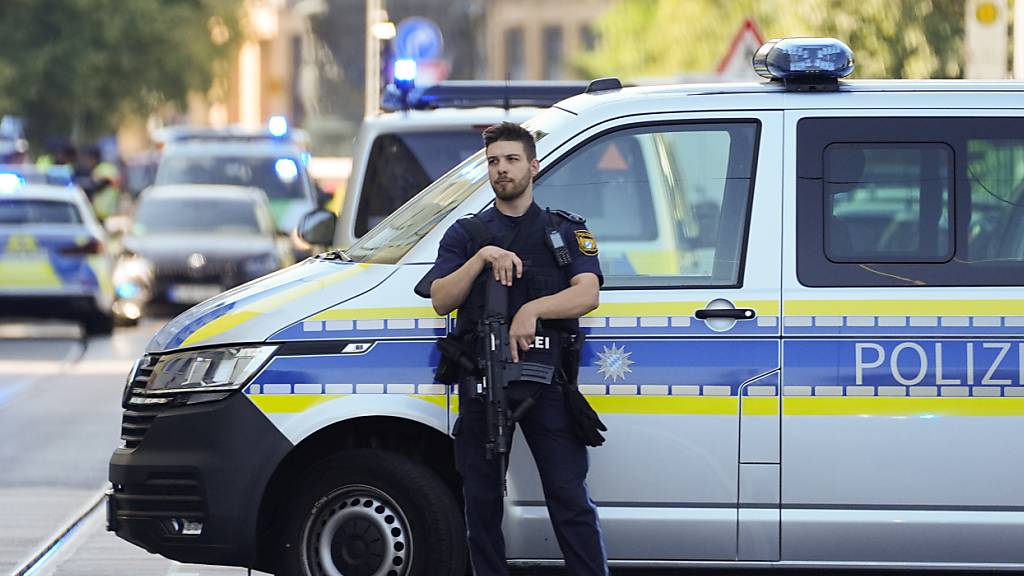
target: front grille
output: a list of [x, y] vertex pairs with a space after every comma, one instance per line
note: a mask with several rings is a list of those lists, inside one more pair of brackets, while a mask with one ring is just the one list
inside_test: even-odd
[[166, 518], [181, 518], [201, 522], [205, 515], [205, 508], [201, 483], [197, 472], [189, 470], [181, 471], [156, 471], [149, 473], [143, 482], [116, 486], [112, 496], [116, 501], [116, 508], [120, 517]]
[[125, 410], [123, 414], [121, 436], [125, 448], [134, 449], [139, 445], [156, 416], [172, 402], [173, 397], [150, 394], [146, 387], [151, 377], [157, 361], [156, 357], [147, 355], [140, 359], [131, 376], [131, 381], [127, 384], [122, 400], [122, 405]]

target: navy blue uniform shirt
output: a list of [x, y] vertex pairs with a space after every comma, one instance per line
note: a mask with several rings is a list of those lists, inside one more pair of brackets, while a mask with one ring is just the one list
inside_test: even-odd
[[[552, 220], [560, 234], [572, 257], [572, 261], [568, 268], [568, 279], [585, 272], [597, 274], [599, 284], [603, 284], [603, 276], [600, 269], [597, 253], [597, 242], [586, 228], [585, 223], [578, 223], [553, 213]], [[471, 252], [473, 243], [471, 235], [463, 226], [461, 221], [457, 221], [447, 230], [440, 243], [437, 258], [434, 265], [417, 287], [417, 293], [425, 297], [429, 297], [429, 285], [434, 280], [445, 277], [458, 269], [475, 254]], [[505, 215], [492, 205], [478, 215], [490, 231], [495, 242], [500, 242], [509, 237], [522, 218]]]

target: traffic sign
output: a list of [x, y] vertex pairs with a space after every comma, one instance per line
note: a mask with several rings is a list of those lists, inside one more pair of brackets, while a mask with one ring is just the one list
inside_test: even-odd
[[393, 44], [397, 58], [410, 58], [418, 61], [439, 58], [443, 51], [443, 37], [439, 28], [434, 22], [429, 19], [421, 17], [411, 17], [403, 20], [398, 24]]
[[759, 79], [753, 71], [751, 64], [752, 56], [764, 42], [763, 38], [755, 23], [750, 19], [746, 19], [734, 35], [728, 50], [720, 62], [717, 71], [717, 76], [724, 80], [746, 80]]

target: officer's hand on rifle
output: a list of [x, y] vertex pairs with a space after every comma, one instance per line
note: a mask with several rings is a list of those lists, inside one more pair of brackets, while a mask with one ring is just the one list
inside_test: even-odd
[[522, 278], [523, 264], [520, 258], [514, 253], [492, 245], [482, 247], [475, 256], [482, 259], [485, 265], [490, 265], [494, 274], [495, 280], [506, 286], [511, 286], [514, 278]]
[[537, 320], [537, 316], [533, 311], [529, 303], [521, 307], [514, 317], [509, 330], [509, 339], [512, 361], [517, 363], [519, 360], [518, 356], [520, 351], [525, 352], [531, 347], [535, 340]]

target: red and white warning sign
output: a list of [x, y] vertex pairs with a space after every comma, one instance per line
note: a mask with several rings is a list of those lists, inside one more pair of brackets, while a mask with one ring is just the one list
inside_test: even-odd
[[764, 42], [762, 35], [753, 20], [746, 19], [735, 34], [728, 50], [720, 62], [717, 69], [717, 76], [722, 80], [730, 81], [745, 80], [762, 80], [754, 71], [751, 62], [753, 55]]

